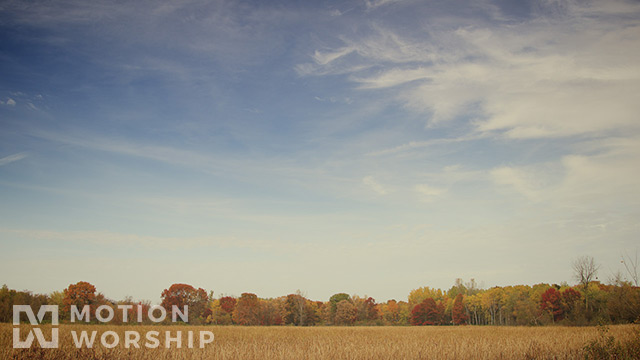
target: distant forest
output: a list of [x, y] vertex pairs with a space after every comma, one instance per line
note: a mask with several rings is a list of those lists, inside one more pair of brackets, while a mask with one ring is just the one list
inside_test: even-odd
[[[599, 268], [592, 257], [581, 257], [572, 262], [577, 285], [553, 284], [521, 285], [480, 289], [474, 279], [467, 282], [457, 278], [452, 287], [446, 291], [425, 286], [410, 291], [407, 301], [389, 300], [381, 304], [371, 297], [336, 293], [326, 301], [312, 301], [299, 291], [285, 296], [263, 299], [252, 293], [243, 293], [240, 297], [224, 296], [216, 298], [212, 292], [186, 284], [174, 284], [161, 292], [162, 306], [169, 314], [173, 305], [180, 307], [189, 306], [189, 324], [235, 325], [288, 325], [305, 326], [328, 325], [508, 325], [590, 325], [640, 322], [640, 288], [638, 284], [637, 260], [622, 258], [630, 280], [625, 280], [620, 272], [606, 284], [595, 279]], [[12, 322], [12, 305], [31, 305], [35, 312], [42, 305], [59, 305], [62, 322], [70, 321], [72, 304], [78, 307], [89, 306], [90, 322], [96, 322], [96, 311], [103, 315], [113, 313], [112, 323], [153, 323], [148, 312], [159, 311], [149, 301], [135, 301], [130, 298], [114, 301], [97, 292], [94, 285], [81, 281], [63, 290], [47, 294], [34, 294], [29, 291], [10, 290], [5, 284], [0, 290], [0, 322]]]

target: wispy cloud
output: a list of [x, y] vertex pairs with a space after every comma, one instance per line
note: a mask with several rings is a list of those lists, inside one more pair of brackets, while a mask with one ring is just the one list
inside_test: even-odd
[[478, 140], [484, 138], [488, 136], [487, 134], [477, 134], [479, 135], [474, 135], [456, 138], [443, 138], [430, 140], [420, 141], [412, 141], [405, 144], [400, 145], [390, 148], [379, 150], [374, 151], [367, 154], [369, 156], [373, 156], [390, 155], [408, 151], [415, 150], [432, 146], [452, 144], [470, 141]]
[[[478, 132], [494, 131], [511, 138], [542, 138], [592, 134], [624, 128], [638, 130], [636, 115], [640, 110], [640, 104], [636, 101], [640, 84], [640, 66], [636, 60], [640, 55], [640, 28], [630, 14], [640, 15], [640, 6], [621, 2], [613, 2], [607, 6], [596, 4], [572, 4], [565, 9], [565, 16], [557, 17], [543, 15], [518, 24], [496, 25], [479, 24], [475, 26], [433, 30], [426, 39], [400, 35], [395, 30], [373, 25], [373, 35], [356, 38], [342, 38], [348, 48], [358, 54], [359, 58], [343, 63], [336, 73], [361, 65], [386, 65], [381, 72], [350, 71], [349, 79], [359, 84], [359, 89], [368, 90], [402, 86], [422, 80], [416, 84], [398, 89], [396, 99], [415, 112], [430, 114], [428, 124], [441, 124], [459, 118], [471, 118]], [[318, 75], [329, 69], [317, 68]]]
[[375, 192], [380, 195], [386, 195], [388, 192], [386, 188], [381, 184], [372, 176], [366, 176], [362, 179], [362, 183]]
[[13, 162], [21, 160], [27, 157], [29, 155], [26, 153], [23, 152], [11, 155], [0, 158], [0, 166], [3, 166]]
[[448, 190], [444, 188], [435, 187], [427, 184], [419, 184], [415, 186], [415, 191], [419, 193], [421, 197], [421, 201], [430, 202], [441, 196], [445, 194]]
[[333, 51], [323, 52], [316, 50], [313, 56], [313, 58], [317, 64], [322, 65], [326, 65], [354, 51], [354, 49], [350, 47], [344, 47], [346, 48], [338, 49]]

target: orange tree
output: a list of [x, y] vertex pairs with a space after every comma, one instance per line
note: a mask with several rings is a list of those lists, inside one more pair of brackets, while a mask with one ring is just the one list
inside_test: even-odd
[[80, 310], [86, 305], [91, 306], [91, 314], [96, 310], [93, 307], [96, 300], [96, 289], [94, 285], [84, 281], [81, 281], [75, 284], [71, 284], [68, 288], [64, 290], [63, 307], [63, 312], [65, 315], [69, 315], [71, 306], [74, 305]]
[[260, 325], [260, 302], [256, 294], [248, 293], [243, 293], [237, 302], [232, 316], [233, 320], [236, 324], [245, 325]]
[[192, 286], [187, 284], [172, 284], [170, 288], [163, 291], [161, 295], [162, 301], [161, 306], [165, 308], [169, 314], [172, 310], [172, 306], [175, 305], [181, 310], [186, 306], [188, 306], [189, 316], [189, 321], [197, 323], [204, 321], [210, 313], [210, 310], [208, 306], [208, 296], [205, 290], [201, 288], [196, 289]]

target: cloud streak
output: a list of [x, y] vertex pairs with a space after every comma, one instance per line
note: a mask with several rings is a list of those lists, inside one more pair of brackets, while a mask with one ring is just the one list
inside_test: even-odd
[[0, 166], [3, 166], [23, 159], [27, 157], [28, 155], [27, 153], [21, 152], [23, 153], [19, 153], [11, 155], [6, 156], [2, 158], [0, 158]]

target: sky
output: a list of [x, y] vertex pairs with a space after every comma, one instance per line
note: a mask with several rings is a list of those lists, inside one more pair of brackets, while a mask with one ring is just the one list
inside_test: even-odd
[[326, 301], [337, 292], [372, 296], [378, 301], [405, 300], [411, 290], [424, 286], [449, 289], [457, 278], [474, 279], [485, 287], [543, 283], [574, 283], [571, 262], [579, 256], [593, 256], [601, 266], [599, 277], [603, 282], [621, 269], [620, 256], [638, 251], [640, 228], [640, 7], [639, 1], [455, 1], [371, 0], [337, 1], [167, 1], [1, 0], [0, 11], [0, 284], [46, 294], [86, 280], [111, 299], [130, 297], [159, 303], [161, 291], [178, 282], [213, 291], [216, 297], [251, 292], [268, 299], [302, 290], [310, 299]]

